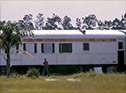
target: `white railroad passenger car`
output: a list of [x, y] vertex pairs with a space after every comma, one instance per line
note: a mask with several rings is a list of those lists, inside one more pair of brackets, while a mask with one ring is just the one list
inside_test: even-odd
[[[114, 65], [126, 65], [126, 36], [124, 32], [123, 31], [107, 30], [88, 30], [84, 32], [81, 32], [77, 30], [41, 30], [37, 31], [33, 31], [34, 35], [34, 38], [30, 37], [23, 38], [23, 44], [18, 46], [18, 47], [11, 49], [11, 64], [17, 66], [39, 65], [41, 65], [44, 57], [48, 57], [47, 58], [49, 62], [49, 65], [96, 65], [105, 65], [109, 64]], [[3, 55], [5, 55], [5, 51], [4, 50], [0, 50], [0, 66], [5, 66], [6, 64]], [[16, 53], [16, 49], [20, 50], [24, 50], [27, 51], [32, 54], [32, 57], [22, 53]]]

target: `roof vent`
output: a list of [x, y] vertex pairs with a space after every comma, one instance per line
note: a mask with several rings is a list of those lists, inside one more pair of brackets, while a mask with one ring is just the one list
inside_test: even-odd
[[86, 30], [81, 30], [80, 28], [80, 32], [83, 32], [81, 33], [86, 34]]

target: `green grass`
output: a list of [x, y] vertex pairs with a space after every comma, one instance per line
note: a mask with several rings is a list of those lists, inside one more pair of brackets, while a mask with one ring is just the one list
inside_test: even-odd
[[[57, 76], [53, 75], [49, 77], [45, 76], [46, 77], [39, 76], [39, 78], [33, 79], [34, 78], [29, 78], [23, 75], [21, 76], [12, 76], [9, 78], [8, 78], [5, 76], [0, 76], [0, 93], [19, 93], [17, 92], [24, 93], [28, 92], [37, 93], [72, 93], [70, 92], [75, 93], [126, 93], [126, 74], [118, 74], [120, 73], [114, 74], [101, 74], [92, 72], [90, 73], [80, 73], [71, 75], [63, 76]], [[80, 80], [81, 81], [67, 81], [68, 78], [72, 78]], [[59, 79], [59, 81], [45, 81], [45, 79]]]

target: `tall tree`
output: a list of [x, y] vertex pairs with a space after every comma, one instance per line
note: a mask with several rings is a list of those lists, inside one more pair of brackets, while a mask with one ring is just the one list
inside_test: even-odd
[[122, 30], [126, 30], [126, 12], [123, 17], [122, 15], [121, 23], [122, 22], [123, 23], [123, 27]]
[[95, 29], [97, 21], [97, 19], [95, 15], [93, 14], [92, 14], [84, 18], [83, 19], [83, 23], [87, 25], [88, 26], [87, 29], [91, 30]]
[[117, 30], [118, 28], [118, 30], [122, 29], [124, 24], [122, 23], [123, 22], [118, 19], [116, 17], [113, 21], [113, 25], [112, 29]]
[[103, 23], [100, 19], [97, 23], [98, 25], [97, 29], [100, 30], [104, 30], [104, 21]]
[[110, 21], [104, 21], [104, 29], [106, 30], [110, 30], [112, 27], [112, 22]]
[[34, 21], [35, 23], [35, 29], [38, 30], [42, 30], [44, 26], [44, 19], [43, 14], [39, 13], [36, 17], [38, 18]]
[[34, 29], [34, 26], [32, 20], [32, 15], [30, 13], [29, 15], [25, 15], [23, 18], [23, 20], [18, 20], [19, 23], [21, 28], [23, 29], [24, 27], [32, 30]]
[[44, 29], [49, 30], [61, 29], [59, 25], [60, 25], [61, 19], [60, 17], [54, 14], [53, 15], [52, 19], [51, 17], [50, 19], [48, 16], [47, 21], [45, 25]]
[[62, 25], [64, 30], [71, 30], [75, 29], [70, 22], [71, 22], [71, 18], [67, 16], [66, 15], [63, 19]]
[[76, 21], [76, 25], [78, 30], [79, 29], [80, 31], [81, 27], [81, 19], [77, 18]]
[[19, 25], [20, 26], [18, 23], [14, 23], [8, 22], [5, 24], [1, 25], [0, 32], [0, 41], [1, 39], [0, 44], [0, 48], [1, 48], [5, 49], [6, 53], [6, 56], [4, 57], [6, 62], [6, 76], [9, 76], [10, 74], [10, 51], [11, 47], [14, 47], [22, 43], [22, 37], [26, 36], [27, 35], [33, 35], [33, 33], [29, 30], [31, 29], [23, 28], [25, 29], [20, 29]]

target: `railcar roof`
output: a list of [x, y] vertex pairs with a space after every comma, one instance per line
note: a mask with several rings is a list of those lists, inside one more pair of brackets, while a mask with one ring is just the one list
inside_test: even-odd
[[[125, 34], [122, 32], [118, 30], [87, 30], [86, 29], [85, 34], [78, 30], [33, 30], [34, 36], [37, 38], [43, 37], [46, 38], [55, 38], [53, 37], [58, 38], [62, 38], [60, 37], [64, 38], [69, 37], [67, 38], [79, 37], [77, 38], [92, 37], [90, 38], [98, 37], [96, 38], [100, 37], [104, 38], [109, 37], [113, 37], [111, 38], [116, 37], [125, 37]], [[124, 32], [126, 32], [125, 30]]]

